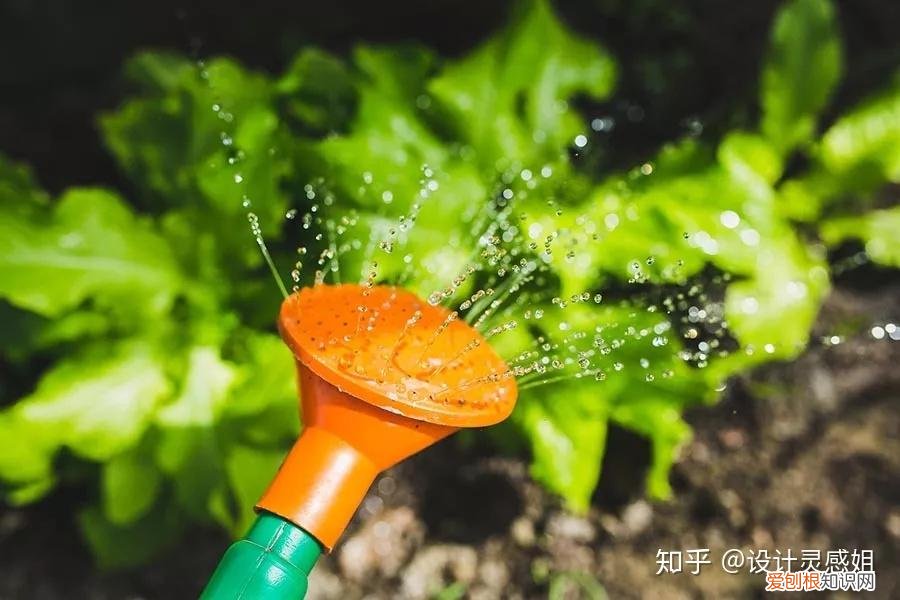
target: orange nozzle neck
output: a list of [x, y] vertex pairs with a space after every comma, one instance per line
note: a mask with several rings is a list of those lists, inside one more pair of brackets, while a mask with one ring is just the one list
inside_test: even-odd
[[419, 421], [391, 413], [350, 396], [317, 376], [301, 364], [299, 368], [303, 402], [305, 429], [287, 456], [274, 480], [256, 507], [284, 517], [314, 535], [330, 551], [350, 521], [375, 478], [381, 471], [456, 431], [454, 427]]
[[297, 360], [301, 388], [303, 420], [306, 427], [257, 507], [281, 516], [313, 534], [328, 549], [332, 549], [379, 472], [456, 431], [458, 427], [477, 427], [498, 423], [512, 412], [517, 393], [514, 374], [481, 334], [448, 309], [421, 300], [413, 294], [393, 286], [346, 285], [319, 285], [301, 290], [283, 301], [279, 322], [281, 333]]

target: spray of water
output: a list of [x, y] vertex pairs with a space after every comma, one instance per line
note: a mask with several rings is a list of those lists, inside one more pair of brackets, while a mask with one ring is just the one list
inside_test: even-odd
[[[711, 355], [726, 353], [728, 336], [721, 300], [711, 299], [697, 287], [667, 292], [633, 313], [637, 322], [638, 311], [661, 312], [661, 318], [650, 328], [626, 324], [599, 324], [591, 335], [582, 330], [584, 323], [570, 323], [567, 314], [582, 305], [604, 303], [603, 294], [588, 290], [564, 298], [551, 296], [545, 281], [553, 277], [549, 265], [557, 254], [570, 263], [579, 260], [579, 245], [586, 238], [592, 243], [603, 244], [593, 224], [580, 217], [574, 220], [588, 235], [572, 236], [561, 230], [545, 231], [541, 225], [527, 227], [528, 216], [517, 206], [539, 180], [549, 180], [555, 175], [548, 165], [538, 171], [503, 172], [493, 200], [477, 204], [462, 218], [467, 224], [472, 252], [454, 277], [430, 290], [419, 290], [429, 304], [447, 307], [447, 317], [426, 334], [427, 343], [417, 350], [416, 368], [422, 377], [437, 377], [462, 362], [482, 341], [478, 339], [462, 341], [453, 356], [432, 356], [432, 348], [456, 320], [463, 320], [503, 349], [505, 336], [522, 329], [531, 340], [523, 348], [520, 335], [511, 355], [505, 356], [507, 372], [476, 373], [459, 386], [467, 388], [514, 376], [523, 390], [570, 379], [587, 377], [603, 382], [609, 373], [624, 370], [624, 363], [607, 359], [624, 347], [649, 342], [649, 349], [666, 347], [673, 332], [671, 323], [679, 320], [685, 345], [677, 357], [696, 368], [706, 366]], [[323, 178], [308, 183], [297, 196], [304, 208], [292, 208], [285, 213], [285, 223], [270, 224], [294, 231], [306, 242], [296, 248], [296, 260], [290, 272], [290, 291], [297, 292], [305, 285], [339, 284], [350, 279], [370, 290], [377, 282], [402, 286], [419, 279], [427, 266], [410, 246], [418, 219], [439, 187], [435, 170], [423, 164], [420, 187], [414, 198], [398, 198], [391, 190], [380, 190], [381, 209], [362, 223], [356, 210], [336, 207], [336, 197]], [[241, 193], [246, 183], [241, 169], [244, 153], [234, 149], [232, 137], [223, 131], [219, 140], [230, 152], [228, 163], [233, 172], [236, 194], [247, 214], [250, 231], [281, 294], [290, 295], [266, 243], [258, 213], [254, 212], [252, 199]], [[351, 347], [355, 340], [377, 330], [380, 316], [393, 308], [390, 301], [378, 307], [359, 305], [354, 329], [337, 342]], [[412, 313], [396, 336], [393, 346], [384, 348], [383, 362], [375, 376], [382, 376], [390, 364], [396, 363], [412, 332], [422, 327], [421, 312]], [[379, 254], [394, 262], [401, 255], [402, 269], [383, 274], [379, 268]], [[640, 262], [632, 263], [629, 284], [640, 285], [648, 280]], [[234, 117], [219, 101], [212, 106], [225, 123], [233, 123]], [[639, 359], [647, 381], [655, 380], [649, 359]], [[556, 217], [563, 216], [563, 210], [551, 197], [545, 204]], [[365, 367], [353, 363], [352, 356], [346, 364], [357, 372], [368, 373]], [[362, 186], [372, 186], [372, 175], [364, 172]], [[619, 217], [609, 214], [606, 226], [617, 226]], [[512, 181], [526, 182], [524, 189], [513, 191]], [[396, 215], [395, 205], [409, 206], [403, 214]], [[547, 331], [551, 310], [556, 331]], [[677, 276], [679, 261], [666, 268]], [[656, 259], [650, 255], [645, 263], [652, 266]], [[657, 375], [670, 378], [671, 369]], [[455, 389], [447, 388], [441, 393], [451, 395]]]

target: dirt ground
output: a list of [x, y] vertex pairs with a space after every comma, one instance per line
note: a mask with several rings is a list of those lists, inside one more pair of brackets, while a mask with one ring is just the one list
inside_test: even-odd
[[[526, 462], [451, 441], [438, 445], [381, 476], [336, 552], [320, 562], [311, 577], [309, 599], [464, 598], [601, 598], [604, 590], [610, 598], [753, 598], [764, 595], [762, 575], [725, 574], [718, 561], [728, 548], [782, 550], [873, 549], [879, 599], [900, 596], [900, 421], [900, 343], [874, 339], [868, 331], [874, 323], [900, 322], [900, 284], [883, 282], [875, 287], [839, 284], [824, 307], [810, 349], [795, 363], [772, 365], [730, 383], [722, 403], [689, 414], [696, 433], [671, 474], [675, 497], [657, 504], [642, 499], [641, 483], [650, 453], [645, 441], [625, 431], [613, 430], [601, 484], [588, 516], [571, 515], [529, 479]], [[217, 532], [192, 531], [181, 546], [157, 562], [132, 572], [104, 573], [95, 570], [65, 510], [74, 498], [58, 496], [27, 509], [0, 509], [0, 600], [195, 598], [228, 541]], [[656, 551], [709, 548], [712, 562], [697, 574], [657, 574]], [[838, 331], [852, 331], [837, 346], [825, 341]]]

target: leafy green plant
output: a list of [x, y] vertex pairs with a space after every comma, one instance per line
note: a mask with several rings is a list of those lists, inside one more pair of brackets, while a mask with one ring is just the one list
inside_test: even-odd
[[[10, 502], [34, 502], [60, 482], [97, 480], [96, 502], [79, 514], [88, 540], [104, 564], [140, 561], [177, 535], [186, 521], [216, 522], [236, 533], [246, 526], [250, 508], [297, 432], [292, 360], [272, 329], [279, 299], [246, 218], [262, 229], [276, 265], [296, 264], [298, 244], [308, 250], [294, 279], [299, 286], [317, 269], [325, 277], [359, 280], [377, 263], [377, 278], [399, 282], [428, 297], [475, 263], [478, 267], [449, 294], [459, 301], [483, 286], [516, 295], [492, 323], [517, 315], [521, 325], [496, 339], [505, 356], [589, 341], [590, 377], [567, 358], [559, 371], [569, 377], [551, 385], [523, 382], [520, 403], [504, 433], [523, 439], [531, 451], [534, 476], [575, 509], [587, 509], [599, 476], [609, 422], [646, 435], [654, 450], [646, 487], [655, 498], [669, 495], [668, 470], [690, 432], [681, 415], [686, 406], [715, 399], [727, 377], [765, 361], [790, 359], [802, 350], [830, 280], [825, 247], [859, 237], [873, 260], [898, 266], [897, 209], [878, 205], [877, 191], [900, 176], [900, 86], [891, 86], [821, 130], [820, 116], [841, 76], [841, 46], [833, 6], [825, 0], [793, 0], [778, 12], [761, 78], [760, 121], [713, 140], [687, 138], [668, 145], [631, 172], [595, 173], [586, 159], [603, 145], [576, 107], [584, 96], [599, 101], [613, 94], [616, 65], [605, 49], [566, 30], [545, 1], [525, 2], [511, 24], [462, 59], [445, 61], [420, 48], [358, 48], [347, 61], [312, 48], [302, 51], [279, 78], [255, 73], [224, 57], [200, 64], [166, 53], [141, 53], [125, 67], [135, 95], [100, 120], [104, 140], [136, 191], [129, 204], [110, 189], [76, 188], [51, 201], [25, 168], [0, 161], [0, 303], [2, 355], [22, 385], [2, 387], [0, 478]], [[522, 283], [521, 291], [495, 274], [498, 264]], [[797, 155], [807, 158], [804, 169], [785, 170]]]
[[[285, 196], [275, 188], [283, 164], [278, 160], [247, 160], [243, 167], [254, 174], [252, 184], [226, 189], [209, 165], [218, 159], [227, 164], [220, 128], [250, 149], [276, 135], [265, 112], [272, 83], [222, 59], [201, 70], [187, 60], [145, 54], [128, 66], [133, 77], [142, 83], [144, 96], [102, 120], [108, 143], [146, 196], [137, 200], [153, 208], [140, 216], [113, 191], [94, 188], [71, 189], [53, 203], [39, 190], [27, 170], [3, 163], [0, 276], [4, 321], [14, 323], [12, 330], [4, 329], [4, 355], [14, 369], [27, 367], [29, 361], [48, 364], [35, 388], [0, 414], [0, 429], [8, 447], [0, 456], [0, 471], [11, 502], [33, 502], [62, 480], [84, 472], [71, 464], [86, 461], [98, 465], [98, 504], [79, 515], [88, 539], [103, 563], [118, 564], [141, 560], [178, 534], [186, 520], [215, 521], [236, 532], [244, 529], [254, 500], [297, 432], [293, 363], [275, 333], [254, 323], [270, 321], [278, 302], [269, 283], [253, 276], [262, 259], [247, 239], [241, 195], [250, 194], [281, 215]], [[219, 127], [228, 118], [215, 110], [211, 83], [247, 93], [247, 117], [239, 127]]]

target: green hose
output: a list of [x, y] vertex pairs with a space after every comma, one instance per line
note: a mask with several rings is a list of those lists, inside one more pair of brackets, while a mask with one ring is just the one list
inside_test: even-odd
[[298, 526], [271, 513], [262, 512], [257, 518], [247, 535], [229, 547], [201, 595], [201, 600], [300, 600], [305, 596], [308, 584], [308, 575], [322, 551], [322, 546], [315, 538]]

